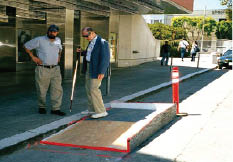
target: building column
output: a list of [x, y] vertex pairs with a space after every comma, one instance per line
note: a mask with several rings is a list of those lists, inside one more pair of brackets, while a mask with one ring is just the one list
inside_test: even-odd
[[64, 39], [64, 66], [63, 64], [64, 71], [64, 75], [63, 75], [66, 80], [72, 79], [73, 73], [73, 34], [74, 28], [73, 30], [74, 22], [74, 10], [72, 10], [66, 9], [65, 14], [65, 26], [64, 30], [65, 34]]
[[51, 13], [47, 13], [47, 28], [52, 24], [59, 26], [59, 32], [58, 37], [61, 39], [62, 43], [62, 48], [63, 48], [62, 52], [62, 56], [60, 61], [61, 71], [62, 75], [64, 80], [68, 80], [72, 79], [73, 69], [73, 34], [74, 28], [73, 30], [74, 18], [74, 10], [64, 9], [65, 10], [61, 10]]

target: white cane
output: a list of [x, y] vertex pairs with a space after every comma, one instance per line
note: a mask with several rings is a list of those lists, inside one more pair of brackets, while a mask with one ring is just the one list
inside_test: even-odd
[[76, 81], [76, 77], [78, 64], [78, 60], [76, 60], [76, 64], [74, 74], [72, 86], [72, 89], [70, 101], [70, 113], [72, 110], [72, 105], [74, 90]]

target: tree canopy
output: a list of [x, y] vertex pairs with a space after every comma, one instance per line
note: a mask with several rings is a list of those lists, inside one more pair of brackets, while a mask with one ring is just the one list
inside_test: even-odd
[[227, 5], [227, 7], [232, 7], [232, 0], [220, 0], [221, 4], [223, 5]]
[[233, 21], [232, 20], [232, 0], [220, 0], [221, 4], [221, 5], [229, 7], [225, 10], [225, 12], [227, 16], [227, 20]]
[[175, 27], [168, 25], [167, 25], [160, 23], [156, 23], [154, 24], [148, 24], [149, 27], [153, 34], [156, 39], [163, 40], [173, 40], [180, 39], [185, 36], [186, 36], [186, 32], [181, 28], [179, 27]]
[[220, 21], [218, 24], [217, 22], [216, 31], [215, 33], [217, 38], [220, 39], [227, 39], [232, 40], [232, 22], [230, 21]]
[[[202, 31], [203, 23], [204, 22], [204, 34], [207, 36], [211, 36], [211, 32], [212, 34], [215, 30], [216, 25], [216, 21], [212, 18], [211, 17], [207, 17], [204, 19], [204, 17], [203, 16], [193, 17], [183, 16], [181, 17], [174, 17], [172, 20], [172, 26], [175, 27], [179, 27], [184, 29], [189, 35], [190, 32], [191, 37], [188, 38], [191, 40], [193, 40], [200, 39], [200, 38]], [[203, 22], [203, 19], [205, 20]], [[198, 35], [197, 36], [197, 37], [194, 36]]]

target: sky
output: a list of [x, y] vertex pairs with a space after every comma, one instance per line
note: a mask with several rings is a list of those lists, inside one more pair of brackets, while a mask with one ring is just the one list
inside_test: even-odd
[[222, 6], [220, 3], [220, 0], [194, 0], [194, 8], [192, 9], [197, 10], [203, 10], [205, 9], [205, 5], [207, 10], [210, 9], [226, 9], [226, 6]]

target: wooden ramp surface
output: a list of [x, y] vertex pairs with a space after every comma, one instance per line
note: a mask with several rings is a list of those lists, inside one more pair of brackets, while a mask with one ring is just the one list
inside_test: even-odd
[[70, 127], [59, 133], [46, 139], [46, 141], [51, 142], [61, 143], [68, 144], [80, 145], [96, 147], [109, 147], [118, 149], [122, 149], [126, 150], [127, 148], [127, 137], [125, 136], [124, 135], [127, 130], [135, 123], [133, 122], [112, 121], [94, 120], [86, 120], [73, 125]]
[[[176, 108], [175, 104], [163, 104], [153, 104], [151, 108], [148, 108], [146, 103], [146, 109], [118, 108], [114, 108], [109, 110], [109, 115], [103, 118], [97, 119], [92, 119], [88, 118], [70, 126], [67, 128], [41, 141], [42, 144], [59, 145], [57, 146], [77, 147], [86, 149], [103, 150], [108, 151], [125, 152], [129, 152], [135, 148], [162, 127], [171, 121], [176, 115]], [[129, 104], [130, 107], [135, 105]], [[127, 106], [125, 102], [123, 106]]]

